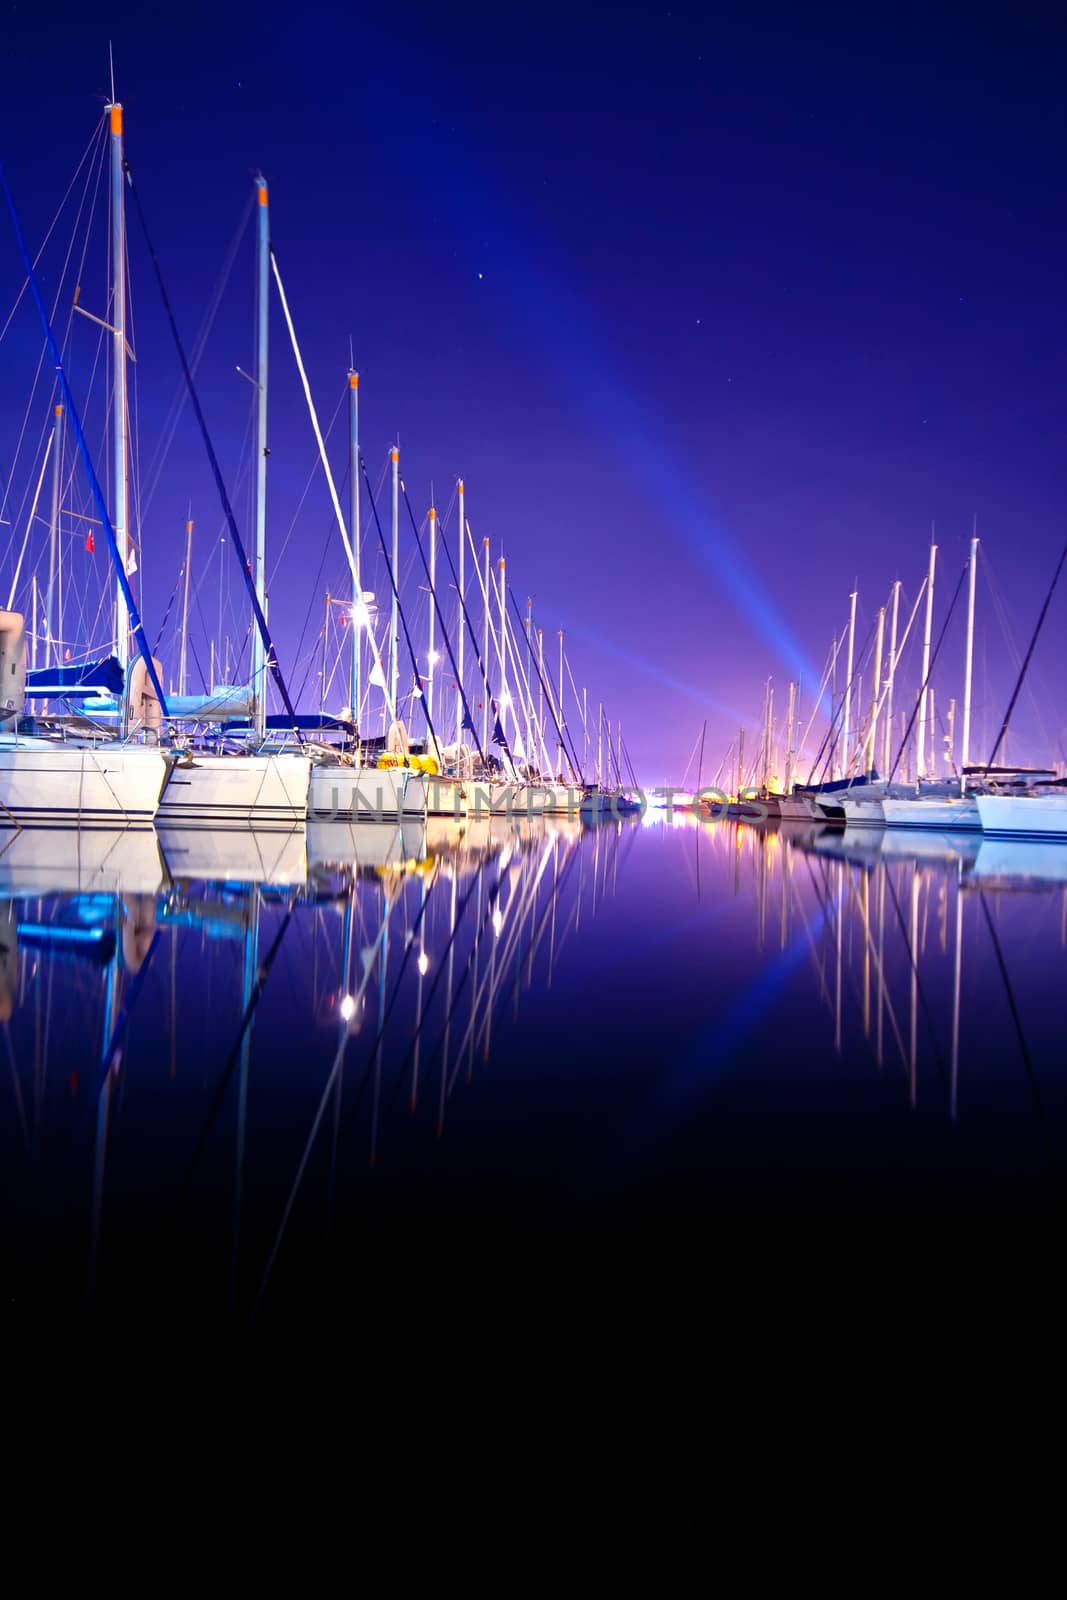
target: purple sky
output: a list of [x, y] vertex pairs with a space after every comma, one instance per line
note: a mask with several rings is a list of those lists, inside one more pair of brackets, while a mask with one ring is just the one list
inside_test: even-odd
[[[188, 344], [195, 340], [259, 169], [270, 181], [273, 237], [324, 423], [343, 393], [351, 334], [361, 379], [363, 449], [375, 483], [395, 434], [416, 513], [448, 505], [456, 475], [465, 476], [471, 527], [507, 554], [511, 580], [551, 639], [564, 626], [575, 676], [623, 727], [642, 779], [678, 779], [705, 715], [712, 772], [742, 718], [755, 725], [768, 673], [783, 707], [790, 676], [820, 670], [858, 579], [861, 639], [897, 575], [915, 597], [934, 520], [942, 555], [938, 626], [963, 563], [973, 515], [983, 540], [976, 670], [976, 756], [998, 724], [1015, 674], [1015, 650], [1024, 647], [1064, 538], [1065, 40], [1050, 11], [761, 7], [639, 6], [351, 6], [182, 9], [182, 22], [90, 15], [5, 7], [6, 118], [0, 153], [33, 247], [49, 224], [102, 109], [112, 37], [130, 159]], [[320, 476], [297, 512], [315, 450], [283, 325], [273, 313], [270, 490], [271, 616], [291, 683], [314, 705], [324, 589], [344, 592], [345, 565]], [[192, 626], [205, 661], [220, 609], [214, 550], [222, 523], [189, 411], [184, 411], [143, 516], [143, 613], [154, 637], [175, 583], [187, 505], [192, 500], [200, 605]], [[252, 232], [246, 230], [211, 329], [198, 377], [245, 537], [250, 539], [245, 432], [252, 392], [233, 367], [252, 365]], [[180, 383], [142, 242], [130, 219], [142, 486]], [[1064, 759], [1067, 589], [1056, 599], [1015, 724], [1013, 758]], [[0, 494], [5, 490], [41, 339], [25, 304], [0, 346]], [[939, 708], [962, 689], [962, 617], [954, 619], [935, 682]], [[22, 278], [7, 219], [0, 229], [0, 327]], [[103, 225], [83, 273], [83, 303], [104, 306]], [[74, 218], [69, 208], [41, 265], [45, 291], [56, 281]], [[244, 631], [235, 564], [227, 556], [223, 631]], [[96, 334], [76, 328], [71, 378], [84, 393]], [[22, 452], [4, 516], [21, 503], [34, 463]], [[13, 571], [12, 528], [2, 527], [3, 596]], [[104, 423], [99, 386], [85, 411], [98, 439]], [[30, 425], [36, 439], [51, 397], [40, 389]], [[330, 439], [339, 477], [345, 467], [342, 425]], [[411, 591], [414, 625], [421, 639], [426, 606]], [[102, 583], [103, 547], [86, 560]]]

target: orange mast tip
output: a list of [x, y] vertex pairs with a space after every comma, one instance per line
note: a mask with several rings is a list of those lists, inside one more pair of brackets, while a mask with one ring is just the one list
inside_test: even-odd
[[122, 108], [121, 104], [114, 104], [109, 107], [110, 113], [110, 131], [112, 135], [121, 135], [123, 130], [123, 125]]
[[261, 206], [266, 206], [268, 202], [268, 198], [267, 185], [264, 179], [257, 180], [258, 198], [258, 204]]
[[63, 408], [61, 404], [56, 404], [54, 409], [54, 413], [57, 418], [62, 414]]
[[357, 372], [350, 372], [349, 377], [349, 387], [352, 389], [358, 389], [359, 377]]
[[498, 563], [500, 570], [504, 570], [506, 565], [505, 558], [501, 557]]
[[436, 520], [436, 509], [432, 506], [429, 511], [429, 517], [431, 521]]
[[398, 461], [399, 452], [397, 447], [394, 446], [391, 450], [391, 459], [394, 464]]

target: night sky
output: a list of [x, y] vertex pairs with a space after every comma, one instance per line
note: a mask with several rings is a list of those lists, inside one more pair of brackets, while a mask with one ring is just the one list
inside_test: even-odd
[[[363, 450], [375, 485], [394, 436], [418, 518], [434, 498], [444, 514], [461, 473], [475, 537], [489, 536], [549, 642], [564, 627], [575, 676], [623, 727], [642, 780], [678, 779], [705, 716], [712, 772], [741, 720], [754, 727], [769, 673], [782, 707], [791, 675], [810, 693], [858, 580], [861, 641], [896, 576], [915, 597], [934, 521], [941, 551], [938, 627], [962, 567], [975, 515], [981, 543], [974, 754], [986, 753], [1065, 536], [1065, 33], [1052, 8], [351, 5], [124, 8], [2, 6], [5, 118], [0, 153], [33, 249], [43, 237], [104, 108], [111, 38], [131, 164], [188, 344], [195, 342], [260, 169], [269, 181], [273, 238], [324, 425], [343, 396], [351, 336], [361, 380]], [[219, 512], [189, 409], [159, 459], [180, 378], [141, 237], [131, 216], [144, 615], [154, 637], [174, 586], [190, 501], [199, 596], [192, 628], [204, 663], [219, 616]], [[346, 568], [321, 475], [308, 482], [316, 451], [278, 308], [272, 318], [269, 550], [271, 616], [286, 671], [308, 707], [317, 703], [322, 595], [346, 590]], [[251, 388], [233, 369], [252, 366], [253, 239], [247, 226], [210, 329], [197, 379], [248, 541]], [[1056, 598], [1014, 726], [1013, 759], [1067, 759], [1067, 586]], [[11, 521], [34, 474], [32, 451], [14, 452], [42, 341], [26, 302], [0, 345], [0, 489]], [[962, 615], [955, 617], [934, 682], [939, 709], [962, 690]], [[7, 216], [0, 218], [0, 327], [23, 276]], [[83, 277], [83, 302], [104, 310], [106, 204]], [[85, 393], [96, 333], [82, 318], [72, 334], [72, 382]], [[236, 564], [225, 554], [224, 631], [244, 637]], [[45, 293], [56, 280], [74, 220], [68, 209], [41, 264]], [[3, 595], [13, 573], [12, 527], [0, 527]], [[329, 441], [339, 480], [346, 465], [343, 412]], [[99, 441], [105, 396], [99, 384], [84, 409]], [[35, 441], [52, 399], [42, 387], [30, 418]], [[425, 632], [407, 540], [414, 626]], [[101, 585], [103, 543], [88, 563]]]

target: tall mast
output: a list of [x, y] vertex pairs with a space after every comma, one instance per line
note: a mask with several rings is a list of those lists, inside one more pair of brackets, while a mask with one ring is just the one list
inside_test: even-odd
[[460, 606], [458, 629], [458, 652], [457, 667], [459, 680], [458, 685], [456, 716], [457, 720], [456, 743], [462, 744], [464, 736], [463, 716], [464, 662], [465, 630], [463, 624], [465, 589], [465, 555], [466, 537], [464, 495], [464, 484], [461, 477], [457, 484], [459, 525], [459, 570], [458, 575]]
[[795, 761], [794, 743], [796, 708], [796, 683], [792, 680], [789, 685], [789, 692], [787, 722], [787, 748], [783, 789], [784, 794], [789, 795], [792, 791], [793, 772]]
[[976, 567], [979, 541], [975, 535], [971, 542], [968, 581], [968, 600], [962, 733], [960, 772], [960, 791], [962, 796], [966, 788], [965, 769], [969, 762], [973, 660], [974, 629], [976, 590]]
[[[123, 164], [123, 113], [121, 104], [113, 103], [109, 106], [110, 134], [112, 312], [110, 321], [113, 344], [113, 383], [114, 529], [119, 556], [124, 572], [128, 569], [128, 459], [125, 199]], [[116, 591], [115, 653], [124, 672], [128, 664], [129, 614], [122, 588], [119, 584]]]
[[500, 675], [500, 694], [499, 699], [501, 728], [506, 737], [506, 667], [504, 649], [506, 621], [505, 600], [506, 576], [506, 565], [505, 558], [501, 556], [498, 563], [499, 585], [499, 609], [500, 629], [497, 641], [498, 660]]
[[562, 732], [564, 724], [563, 694], [564, 690], [564, 635], [561, 629], [558, 636], [559, 640], [559, 705], [560, 739], [558, 745], [558, 773], [562, 778], [564, 770], [564, 747], [562, 741]]
[[916, 782], [926, 775], [926, 740], [928, 695], [927, 680], [929, 675], [932, 637], [934, 587], [937, 547], [932, 541], [930, 548], [925, 614], [921, 688], [920, 692], [916, 739], [917, 764], [916, 769]]
[[877, 620], [870, 721], [870, 725], [867, 740], [867, 751], [866, 768], [868, 776], [873, 777], [876, 761], [876, 737], [878, 717], [885, 620], [885, 607], [880, 607]]
[[[832, 643], [831, 670], [830, 669], [831, 687], [830, 709], [831, 713], [831, 733], [836, 719], [837, 681], [837, 661], [839, 649], [839, 642], [835, 631]], [[837, 763], [835, 759], [836, 743], [832, 741], [830, 755], [830, 778], [832, 782], [837, 777]]]
[[182, 625], [182, 638], [179, 665], [178, 693], [180, 697], [186, 695], [188, 622], [191, 558], [191, 543], [193, 524], [191, 518], [186, 525], [186, 538]]
[[397, 709], [399, 637], [399, 613], [398, 609], [399, 571], [399, 449], [395, 445], [391, 450], [392, 478], [392, 551], [393, 591], [391, 605], [390, 644], [391, 682], [391, 701], [396, 717]]
[[490, 541], [487, 537], [483, 541], [484, 567], [484, 580], [483, 589], [485, 606], [483, 621], [483, 662], [485, 677], [483, 701], [483, 729], [482, 748], [488, 755], [489, 747], [489, 658], [490, 611]]
[[901, 583], [899, 579], [894, 582], [892, 593], [891, 615], [885, 714], [885, 727], [882, 764], [885, 777], [889, 777], [892, 734], [893, 702], [893, 693], [896, 664], [899, 605]]
[[350, 368], [348, 375], [349, 419], [350, 535], [354, 559], [352, 579], [353, 604], [352, 653], [350, 677], [350, 699], [351, 719], [358, 733], [362, 695], [361, 669], [362, 621], [364, 614], [361, 583], [361, 565], [360, 500], [358, 372]]
[[842, 775], [847, 778], [849, 774], [849, 754], [851, 695], [854, 660], [855, 628], [857, 592], [853, 591], [850, 597], [850, 614], [848, 642], [842, 740]]
[[[261, 611], [265, 616], [265, 547], [267, 447], [268, 357], [268, 328], [270, 252], [269, 215], [267, 183], [259, 176], [256, 180], [257, 207], [256, 304], [256, 367], [255, 372], [257, 396], [255, 500], [255, 538], [252, 573], [256, 596]], [[256, 743], [263, 742], [266, 730], [266, 668], [265, 647], [260, 629], [255, 624], [252, 629], [252, 686], [254, 701], [254, 727]]]
[[437, 528], [435, 507], [431, 506], [429, 513], [429, 549], [430, 593], [428, 643], [428, 672], [426, 686], [426, 707], [428, 730], [433, 721], [434, 682], [437, 654], [435, 643], [435, 619], [436, 607], [434, 598], [436, 593], [436, 542]]
[[544, 732], [545, 725], [544, 706], [544, 662], [543, 629], [537, 629], [539, 669], [538, 714], [539, 744], [541, 752], [546, 754]]
[[58, 538], [61, 492], [61, 467], [63, 406], [57, 403], [54, 409], [55, 420], [52, 443], [52, 472], [49, 559], [49, 577], [45, 603], [44, 628], [46, 642], [45, 665], [51, 659], [55, 665], [61, 664], [61, 652], [54, 639], [53, 612], [56, 596], [57, 574], [59, 569]]

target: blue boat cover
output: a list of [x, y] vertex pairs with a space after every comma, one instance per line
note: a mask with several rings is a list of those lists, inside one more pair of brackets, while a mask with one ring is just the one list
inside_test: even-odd
[[124, 688], [124, 676], [122, 667], [116, 657], [109, 656], [99, 661], [67, 666], [54, 666], [27, 671], [26, 696], [58, 698], [93, 695], [99, 693], [121, 696]]

